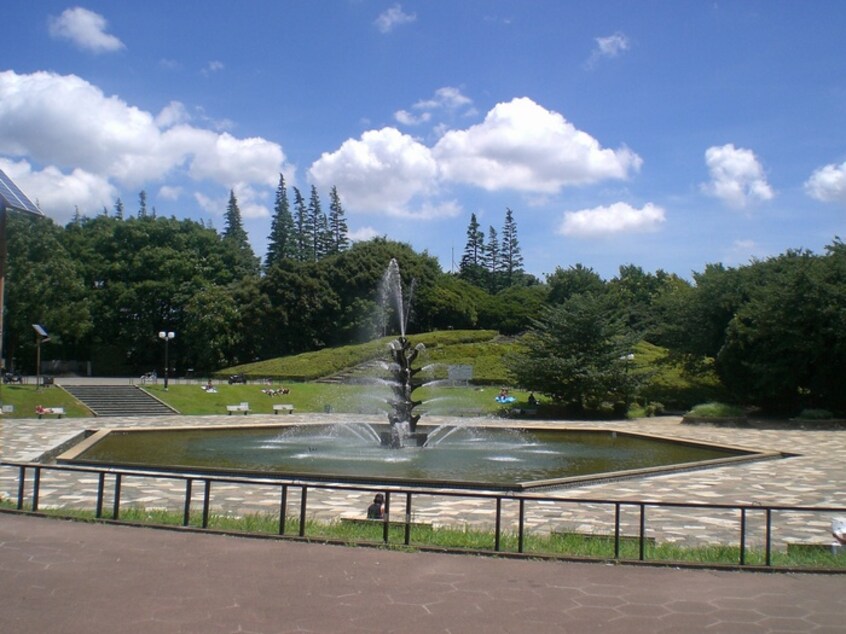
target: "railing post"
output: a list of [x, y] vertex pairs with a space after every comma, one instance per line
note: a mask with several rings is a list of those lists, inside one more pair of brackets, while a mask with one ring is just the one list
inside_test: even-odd
[[404, 544], [407, 546], [410, 545], [410, 540], [412, 516], [412, 495], [410, 491], [406, 493], [406, 503], [405, 526]]
[[502, 498], [499, 496], [497, 496], [496, 501], [496, 510], [495, 533], [495, 539], [494, 548], [495, 552], [499, 552], [501, 547], [501, 527], [502, 505]]
[[40, 485], [41, 473], [41, 467], [37, 466], [34, 468], [33, 487], [33, 494], [32, 511], [37, 513], [39, 504]]
[[192, 490], [193, 478], [187, 478], [186, 481], [185, 495], [183, 513], [183, 521], [182, 525], [186, 528], [190, 522], [190, 511], [192, 494]]
[[205, 479], [204, 492], [203, 506], [202, 519], [202, 528], [208, 528], [209, 510], [210, 501], [211, 481], [210, 479]]
[[95, 517], [99, 520], [102, 516], [102, 511], [104, 495], [105, 479], [105, 472], [100, 472], [98, 475], [98, 485], [96, 505], [95, 512]]
[[747, 520], [747, 508], [743, 507], [741, 508], [740, 537], [740, 558], [739, 563], [742, 567], [746, 562], [746, 542]]
[[765, 540], [766, 562], [766, 566], [771, 566], [772, 562], [772, 508], [766, 508], [766, 533]]
[[19, 469], [18, 498], [17, 501], [17, 510], [22, 510], [24, 506], [25, 485], [26, 477], [26, 467], [20, 464]]
[[119, 511], [121, 494], [122, 474], [117, 472], [115, 475], [115, 491], [113, 503], [113, 510], [112, 517], [115, 521], [119, 519]]
[[615, 522], [614, 545], [614, 559], [620, 559], [620, 541], [621, 529], [620, 525], [621, 515], [621, 502], [615, 502]]
[[284, 535], [286, 527], [287, 501], [288, 485], [284, 484], [281, 486], [280, 503], [279, 530], [279, 535]]
[[645, 504], [640, 503], [640, 523], [639, 532], [640, 530], [639, 539], [639, 560], [644, 562], [645, 558]]
[[305, 534], [306, 510], [307, 508], [307, 487], [303, 484], [301, 494], [300, 508], [299, 529], [299, 536], [304, 538]]
[[390, 519], [390, 492], [386, 492], [385, 497], [384, 515], [383, 524], [383, 540], [386, 545], [389, 541]]
[[518, 553], [524, 553], [524, 532], [525, 510], [525, 501], [522, 497], [519, 500], [519, 509], [518, 532]]

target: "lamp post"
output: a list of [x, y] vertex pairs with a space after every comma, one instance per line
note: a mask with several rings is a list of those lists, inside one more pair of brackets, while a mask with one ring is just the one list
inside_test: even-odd
[[160, 331], [157, 336], [165, 342], [165, 357], [164, 380], [164, 390], [168, 391], [169, 362], [169, 358], [168, 354], [169, 350], [169, 341], [175, 338], [175, 333], [171, 331]]
[[42, 386], [42, 382], [40, 374], [41, 354], [41, 344], [51, 340], [45, 329], [40, 324], [31, 324], [36, 334], [37, 353], [36, 356], [36, 391], [40, 391]]

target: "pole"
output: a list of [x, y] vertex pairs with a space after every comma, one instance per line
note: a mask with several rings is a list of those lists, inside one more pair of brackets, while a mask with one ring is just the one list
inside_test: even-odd
[[168, 389], [169, 361], [169, 338], [165, 338], [165, 355], [164, 390], [167, 391]]

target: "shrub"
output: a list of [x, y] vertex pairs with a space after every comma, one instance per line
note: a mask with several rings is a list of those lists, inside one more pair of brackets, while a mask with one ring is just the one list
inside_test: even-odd
[[737, 406], [719, 402], [709, 402], [694, 406], [686, 415], [694, 417], [711, 418], [735, 418], [745, 416], [743, 409]]
[[803, 409], [797, 418], [807, 420], [825, 420], [835, 418], [831, 411], [824, 409]]

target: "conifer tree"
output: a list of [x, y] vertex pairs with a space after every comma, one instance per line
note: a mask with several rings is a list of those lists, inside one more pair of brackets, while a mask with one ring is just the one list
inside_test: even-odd
[[246, 231], [243, 226], [240, 210], [233, 190], [230, 190], [230, 197], [225, 216], [225, 226], [222, 239], [236, 249], [239, 254], [239, 265], [242, 274], [258, 273], [258, 261], [251, 248]]
[[307, 221], [307, 211], [305, 203], [301, 193], [298, 188], [294, 187], [294, 217], [295, 239], [295, 258], [299, 261], [306, 261], [307, 245], [306, 227]]
[[318, 260], [321, 255], [321, 244], [322, 240], [321, 233], [321, 216], [325, 222], [325, 219], [316, 187], [312, 184], [305, 227], [305, 236], [307, 240], [307, 259], [314, 261]]
[[513, 217], [513, 213], [511, 209], [507, 207], [506, 212], [505, 222], [503, 227], [500, 254], [501, 268], [504, 274], [506, 283], [509, 287], [516, 282], [518, 276], [523, 273], [523, 260], [517, 235], [517, 227]]
[[485, 277], [484, 258], [485, 247], [484, 242], [484, 233], [481, 229], [476, 217], [475, 213], [472, 212], [470, 222], [467, 229], [467, 240], [460, 265], [459, 276], [469, 282], [478, 286], [482, 285]]
[[501, 269], [500, 250], [500, 244], [497, 232], [493, 226], [489, 226], [488, 237], [484, 253], [484, 266], [488, 274], [488, 288], [489, 292], [494, 293], [499, 290]]
[[139, 205], [138, 218], [145, 218], [147, 215], [147, 195], [145, 190], [139, 191]]
[[271, 229], [265, 263], [265, 270], [269, 270], [272, 265], [284, 259], [295, 259], [296, 252], [294, 222], [290, 209], [284, 175], [280, 174], [279, 184], [277, 188]]
[[329, 229], [331, 236], [331, 244], [330, 253], [337, 253], [347, 249], [349, 246], [348, 229], [343, 208], [340, 199], [337, 189], [334, 185], [330, 191], [330, 202]]
[[114, 207], [115, 213], [115, 217], [122, 220], [124, 217], [124, 205], [120, 197], [115, 200]]

